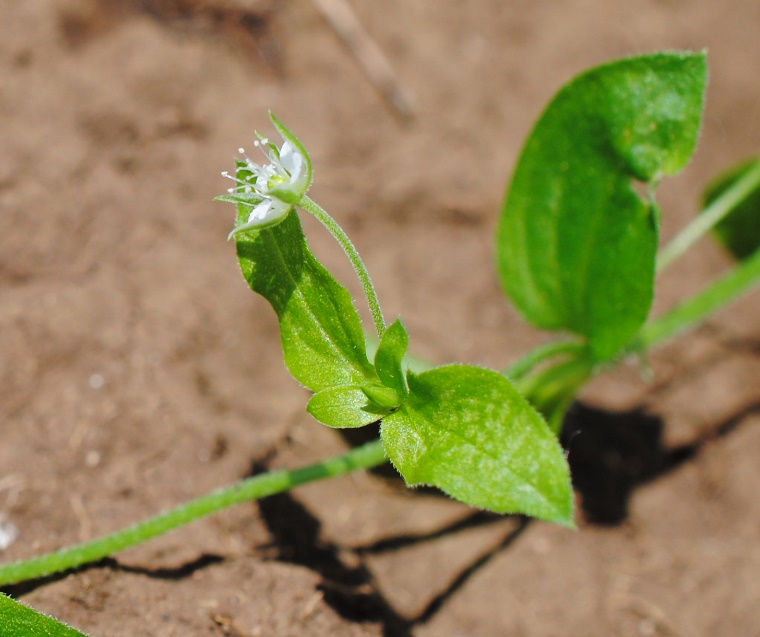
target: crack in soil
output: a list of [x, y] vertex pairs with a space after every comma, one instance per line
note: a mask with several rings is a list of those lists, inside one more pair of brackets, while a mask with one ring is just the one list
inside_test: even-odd
[[[274, 540], [262, 549], [274, 549], [273, 560], [303, 566], [318, 574], [324, 580], [317, 586], [325, 602], [347, 621], [379, 623], [385, 637], [413, 637], [413, 629], [432, 620], [468, 581], [497, 556], [512, 546], [531, 524], [531, 520], [522, 516], [501, 516], [483, 511], [477, 511], [432, 532], [391, 536], [368, 545], [349, 547], [321, 538], [321, 521], [289, 492], [258, 500], [259, 513]], [[615, 526], [627, 519], [629, 499], [636, 488], [669, 473], [695, 458], [707, 444], [730, 435], [750, 416], [760, 413], [760, 401], [742, 408], [690, 443], [668, 448], [662, 445], [663, 420], [638, 408], [625, 412], [609, 412], [576, 402], [568, 413], [562, 433], [563, 445], [568, 448], [574, 486], [582, 497], [582, 505], [587, 521], [593, 524]], [[511, 528], [498, 541], [454, 575], [444, 589], [433, 596], [417, 616], [409, 618], [400, 614], [382, 592], [364, 556], [388, 553], [444, 538], [457, 533], [496, 523], [509, 523]], [[208, 567], [226, 561], [222, 555], [204, 554], [186, 564], [170, 567], [148, 567], [122, 564], [112, 557], [59, 574], [3, 587], [2, 592], [17, 598], [74, 573], [103, 568], [159, 579], [180, 580]], [[277, 452], [270, 450], [262, 459], [254, 461], [250, 475], [265, 472]]]
[[[347, 621], [381, 623], [385, 637], [412, 637], [410, 622], [395, 611], [378, 587], [370, 570], [363, 558], [356, 553], [356, 566], [348, 565], [341, 556], [347, 549], [336, 543], [325, 541], [321, 536], [321, 521], [291, 494], [287, 492], [259, 500], [258, 505], [261, 517], [273, 538], [272, 546], [276, 549], [275, 560], [307, 567], [324, 578], [318, 589], [324, 594], [324, 601]], [[267, 471], [267, 463], [254, 462], [250, 476]]]

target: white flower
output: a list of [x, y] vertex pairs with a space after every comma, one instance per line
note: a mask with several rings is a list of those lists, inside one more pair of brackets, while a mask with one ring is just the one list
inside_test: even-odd
[[243, 149], [238, 149], [245, 159], [238, 160], [235, 177], [224, 171], [222, 175], [236, 182], [236, 186], [228, 190], [229, 195], [217, 197], [217, 199], [251, 207], [247, 220], [233, 229], [228, 239], [239, 233], [256, 228], [261, 228], [279, 223], [302, 198], [311, 183], [312, 172], [310, 160], [306, 151], [291, 132], [282, 125], [271, 113], [273, 123], [285, 141], [280, 148], [262, 136], [254, 143], [264, 154], [269, 163], [259, 165], [246, 155]]

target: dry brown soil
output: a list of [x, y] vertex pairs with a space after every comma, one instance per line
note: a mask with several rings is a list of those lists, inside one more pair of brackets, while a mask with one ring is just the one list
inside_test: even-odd
[[[709, 49], [712, 78], [700, 151], [684, 174], [661, 187], [665, 238], [695, 214], [704, 180], [756, 150], [760, 141], [760, 4], [754, 0], [701, 1], [351, 0], [356, 12], [417, 101], [411, 122], [396, 117], [309, 0], [4, 0], [0, 10], [0, 513], [20, 533], [0, 557], [6, 562], [103, 534], [249, 474], [254, 466], [293, 466], [340, 452], [346, 444], [303, 412], [306, 396], [281, 363], [276, 319], [267, 304], [247, 290], [226, 235], [232, 224], [232, 207], [210, 200], [228, 186], [220, 176], [241, 144], [250, 146], [255, 127], [267, 131], [267, 109], [275, 111], [308, 144], [317, 170], [312, 194], [346, 226], [369, 265], [388, 316], [404, 315], [416, 354], [436, 362], [462, 361], [502, 367], [546, 337], [529, 330], [501, 295], [492, 264], [492, 237], [506, 181], [532, 123], [555, 90], [575, 73], [615, 57], [661, 49]], [[224, 512], [99, 565], [51, 582], [6, 590], [98, 637], [157, 635], [466, 637], [483, 636], [760, 636], [760, 531], [759, 464], [760, 299], [755, 293], [652, 357], [653, 383], [643, 382], [634, 364], [595, 381], [573, 413], [570, 452], [579, 488], [579, 531], [481, 514], [429, 493], [411, 493], [373, 474], [353, 476]], [[719, 249], [705, 242], [663, 276], [656, 312], [695, 291], [730, 265]], [[359, 296], [350, 270], [325, 233], [308, 225], [316, 251]]]

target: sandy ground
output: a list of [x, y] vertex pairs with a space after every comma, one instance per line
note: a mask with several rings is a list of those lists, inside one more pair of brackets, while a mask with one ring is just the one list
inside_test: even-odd
[[[616, 57], [662, 49], [709, 49], [711, 78], [704, 131], [698, 155], [683, 175], [661, 186], [665, 238], [694, 215], [705, 180], [755, 151], [760, 141], [760, 90], [753, 61], [760, 59], [760, 3], [748, 0], [705, 2], [576, 0], [569, 2], [415, 0], [351, 1], [358, 15], [416, 101], [414, 119], [397, 117], [310, 1], [204, 0], [28, 0], [0, 2], [0, 510], [20, 533], [0, 558], [9, 561], [103, 534], [249, 474], [253, 465], [294, 466], [342, 451], [344, 442], [303, 412], [307, 394], [290, 378], [281, 361], [276, 320], [268, 305], [247, 290], [227, 237], [233, 208], [210, 200], [228, 186], [218, 174], [274, 110], [303, 139], [314, 158], [316, 182], [310, 194], [344, 224], [367, 261], [388, 317], [402, 314], [416, 355], [438, 362], [463, 361], [501, 368], [547, 337], [529, 330], [501, 295], [493, 267], [492, 238], [505, 185], [531, 124], [560, 85], [581, 70]], [[571, 416], [582, 433], [570, 447], [580, 494], [579, 531], [478, 514], [443, 498], [408, 491], [377, 476], [357, 475], [228, 511], [61, 580], [6, 590], [98, 637], [158, 635], [462, 637], [466, 636], [759, 635], [760, 593], [759, 406], [760, 299], [756, 293], [652, 358], [655, 382], [646, 385], [632, 365], [595, 381]], [[656, 312], [698, 289], [730, 265], [719, 249], [705, 242], [663, 277]], [[310, 239], [320, 257], [359, 295], [349, 268], [326, 234], [309, 225]]]

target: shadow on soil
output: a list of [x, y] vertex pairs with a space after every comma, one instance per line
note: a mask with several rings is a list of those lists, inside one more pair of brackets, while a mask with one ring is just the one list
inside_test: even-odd
[[663, 420], [638, 409], [626, 412], [609, 412], [576, 403], [567, 414], [561, 438], [563, 446], [567, 451], [575, 489], [582, 497], [582, 507], [585, 519], [589, 522], [601, 525], [618, 525], [627, 519], [630, 496], [636, 488], [672, 471], [695, 457], [706, 444], [730, 433], [748, 416], [760, 410], [760, 404], [750, 405], [718, 424], [708, 433], [687, 444], [667, 449], [662, 444]]
[[[259, 502], [260, 514], [273, 538], [271, 545], [276, 551], [276, 560], [305, 566], [324, 578], [320, 588], [324, 595], [325, 602], [348, 621], [378, 623], [382, 625], [384, 637], [412, 637], [412, 627], [428, 621], [444, 606], [447, 600], [469, 580], [471, 576], [495, 556], [511, 544], [527, 527], [530, 521], [523, 517], [511, 518], [511, 527], [496, 546], [490, 548], [453, 578], [445, 590], [434, 596], [417, 617], [407, 618], [398, 613], [381, 592], [364, 560], [366, 554], [392, 551], [402, 547], [429, 541], [463, 530], [490, 523], [505, 522], [505, 517], [483, 512], [477, 512], [432, 534], [390, 538], [366, 547], [349, 548], [327, 541], [320, 537], [321, 523], [308, 509], [288, 492], [267, 498]], [[265, 472], [266, 466], [255, 464], [252, 474]]]
[[14, 598], [18, 598], [41, 587], [61, 580], [72, 574], [97, 569], [105, 569], [141, 575], [154, 579], [179, 580], [192, 576], [195, 572], [224, 561], [224, 557], [216, 554], [202, 554], [198, 558], [175, 567], [159, 567], [155, 568], [135, 566], [121, 564], [114, 558], [110, 557], [67, 571], [46, 577], [29, 580], [16, 584], [7, 585], [0, 587], [0, 592]]
[[[261, 517], [273, 537], [270, 547], [276, 560], [305, 566], [322, 577], [320, 587], [326, 603], [348, 621], [376, 623], [382, 626], [384, 637], [412, 637], [414, 627], [429, 622], [465, 583], [492, 559], [510, 547], [530, 525], [531, 521], [520, 516], [502, 516], [482, 511], [476, 511], [453, 523], [429, 533], [391, 536], [369, 545], [349, 547], [327, 541], [321, 535], [321, 521], [291, 494], [283, 493], [258, 502]], [[713, 430], [688, 444], [667, 449], [662, 445], [663, 420], [640, 409], [618, 413], [604, 411], [578, 403], [570, 409], [563, 428], [562, 443], [567, 450], [575, 488], [580, 493], [584, 517], [589, 523], [610, 526], [621, 524], [627, 518], [629, 498], [638, 486], [655, 480], [694, 458], [705, 445], [730, 433], [748, 416], [760, 412], [760, 403], [750, 405], [717, 425]], [[504, 525], [505, 531], [501, 538], [454, 576], [444, 588], [433, 596], [416, 617], [405, 617], [396, 611], [377, 585], [366, 562], [366, 556], [386, 553], [429, 542], [477, 527], [494, 524]], [[106, 568], [165, 579], [181, 579], [224, 560], [219, 555], [204, 555], [192, 561], [174, 568], [150, 568], [123, 565], [111, 557], [73, 571]], [[66, 576], [71, 572], [2, 587], [0, 591], [17, 598]], [[358, 444], [378, 434], [371, 426], [351, 431], [350, 443]], [[253, 464], [250, 476], [266, 471], [271, 460], [271, 456]], [[374, 472], [387, 478], [390, 474], [387, 467]]]
[[[326, 602], [345, 619], [357, 622], [381, 623], [384, 637], [411, 637], [413, 628], [430, 621], [465, 583], [492, 559], [511, 546], [530, 525], [530, 519], [515, 516], [507, 517], [479, 511], [431, 533], [388, 537], [366, 546], [346, 547], [322, 539], [320, 521], [291, 494], [285, 493], [259, 501], [260, 513], [272, 536], [277, 560], [302, 565], [319, 574], [323, 579], [321, 586]], [[704, 445], [731, 432], [749, 415], [760, 411], [760, 404], [751, 405], [719, 424], [709, 433], [688, 444], [666, 449], [662, 442], [663, 420], [638, 409], [627, 412], [612, 413], [578, 403], [569, 411], [563, 428], [562, 443], [567, 450], [575, 488], [580, 493], [584, 517], [589, 523], [610, 526], [619, 525], [627, 519], [630, 497], [637, 487], [668, 473], [695, 457]], [[454, 576], [443, 590], [435, 594], [416, 617], [405, 617], [396, 611], [377, 586], [364, 559], [366, 555], [385, 553], [431, 541], [487, 524], [503, 524], [507, 529], [502, 538]], [[376, 437], [378, 432], [372, 426], [358, 430], [346, 430], [348, 442], [355, 445]], [[253, 465], [252, 475], [266, 470], [266, 462]], [[390, 466], [373, 472], [388, 478]]]

